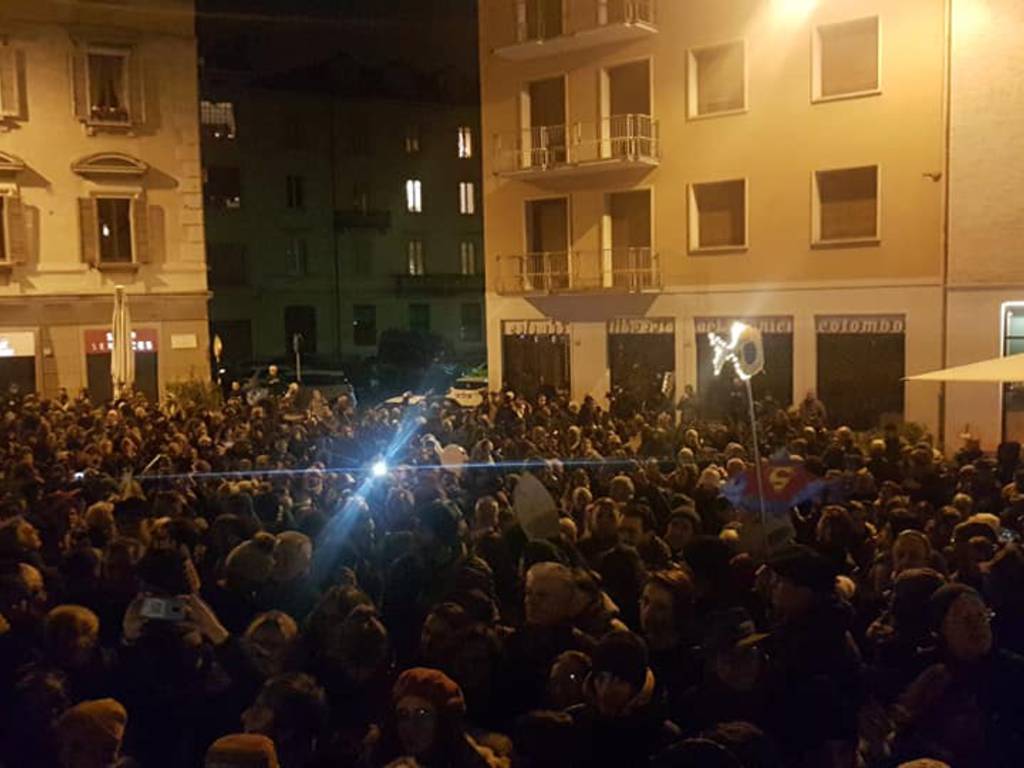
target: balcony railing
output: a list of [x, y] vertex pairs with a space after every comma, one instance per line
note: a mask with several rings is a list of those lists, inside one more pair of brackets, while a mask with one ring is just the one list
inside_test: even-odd
[[630, 40], [657, 32], [656, 0], [505, 0], [513, 34], [494, 50], [497, 55], [508, 59], [519, 60], [561, 53], [599, 45]]
[[570, 126], [562, 125], [532, 127], [525, 130], [495, 135], [495, 152], [494, 171], [499, 174], [534, 177], [544, 175], [599, 171], [625, 167], [653, 167], [660, 161], [659, 122], [647, 114], [625, 114], [608, 117], [598, 122], [579, 122]]
[[402, 274], [394, 276], [396, 294], [402, 296], [414, 295], [425, 296], [446, 296], [470, 293], [483, 293], [484, 285], [482, 275], [468, 275], [456, 273], [436, 273], [430, 274], [414, 275]]
[[594, 251], [551, 251], [503, 256], [499, 256], [497, 292], [506, 295], [610, 291], [615, 292], [637, 292], [661, 289], [661, 273], [658, 255], [648, 247], [621, 247]]
[[389, 229], [391, 221], [390, 210], [384, 210], [358, 209], [336, 210], [334, 215], [335, 229], [340, 230], [370, 228], [382, 231]]

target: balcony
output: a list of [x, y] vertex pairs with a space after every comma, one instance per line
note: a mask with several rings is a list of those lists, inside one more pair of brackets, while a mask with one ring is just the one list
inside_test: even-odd
[[472, 293], [482, 294], [484, 289], [483, 275], [467, 275], [456, 273], [441, 273], [416, 275], [402, 274], [394, 276], [395, 293], [400, 296], [449, 296]]
[[374, 229], [385, 231], [390, 228], [391, 219], [389, 210], [376, 210], [351, 209], [347, 210], [336, 210], [334, 216], [335, 229], [339, 231], [353, 229]]
[[656, 18], [656, 0], [505, 0], [509, 26], [513, 32], [512, 39], [494, 49], [495, 55], [511, 61], [520, 61], [573, 52], [597, 46], [631, 41], [657, 33]]
[[650, 169], [658, 166], [660, 158], [659, 122], [649, 115], [627, 114], [613, 116], [597, 122], [579, 122], [572, 125], [543, 126], [495, 135], [494, 173], [505, 177], [531, 181], [547, 178], [603, 173], [627, 169]]
[[661, 290], [661, 273], [658, 255], [646, 247], [624, 247], [594, 251], [544, 252], [498, 257], [498, 279], [496, 290], [500, 295], [524, 295], [608, 292], [631, 293]]

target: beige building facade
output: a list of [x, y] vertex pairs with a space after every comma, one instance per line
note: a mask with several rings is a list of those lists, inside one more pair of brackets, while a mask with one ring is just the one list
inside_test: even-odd
[[630, 385], [677, 395], [689, 384], [712, 412], [729, 409], [729, 384], [712, 377], [708, 331], [726, 332], [736, 318], [759, 326], [765, 335], [767, 367], [754, 384], [758, 396], [789, 405], [813, 390], [830, 406], [830, 420], [864, 429], [903, 419], [939, 428], [939, 387], [902, 382], [903, 377], [942, 365], [945, 120], [947, 13], [942, 0], [793, 2], [693, 0], [480, 0], [480, 15], [488, 354], [492, 385], [527, 390], [543, 385], [568, 391], [575, 400]]
[[109, 337], [115, 285], [126, 286], [135, 336], [137, 387], [153, 396], [164, 392], [168, 383], [192, 378], [209, 379], [208, 301], [199, 148], [196, 46], [192, 0], [147, 0], [128, 4], [7, 0], [0, 7], [0, 243], [0, 384], [52, 395], [64, 387], [73, 393], [87, 387], [95, 398], [109, 397]]

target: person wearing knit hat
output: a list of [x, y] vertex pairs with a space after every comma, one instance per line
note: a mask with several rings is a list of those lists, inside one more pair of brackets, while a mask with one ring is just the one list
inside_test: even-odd
[[114, 768], [118, 763], [127, 720], [127, 711], [117, 700], [108, 698], [82, 702], [68, 709], [57, 721], [56, 728], [59, 744], [59, 761], [62, 768]]
[[220, 738], [211, 745], [206, 754], [204, 768], [279, 768], [274, 742], [266, 736], [259, 734], [231, 734]]

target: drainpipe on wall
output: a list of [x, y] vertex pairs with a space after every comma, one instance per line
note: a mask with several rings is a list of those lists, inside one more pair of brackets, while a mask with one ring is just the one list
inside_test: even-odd
[[[941, 307], [940, 352], [940, 368], [944, 369], [948, 367], [948, 316], [949, 312], [948, 281], [950, 247], [951, 131], [952, 116], [951, 107], [953, 40], [953, 4], [955, 0], [945, 0], [945, 17], [943, 105], [942, 111], [944, 135], [943, 160], [943, 186], [942, 247], [940, 273]], [[941, 450], [946, 451], [947, 383], [940, 383], [939, 406], [938, 442]]]

